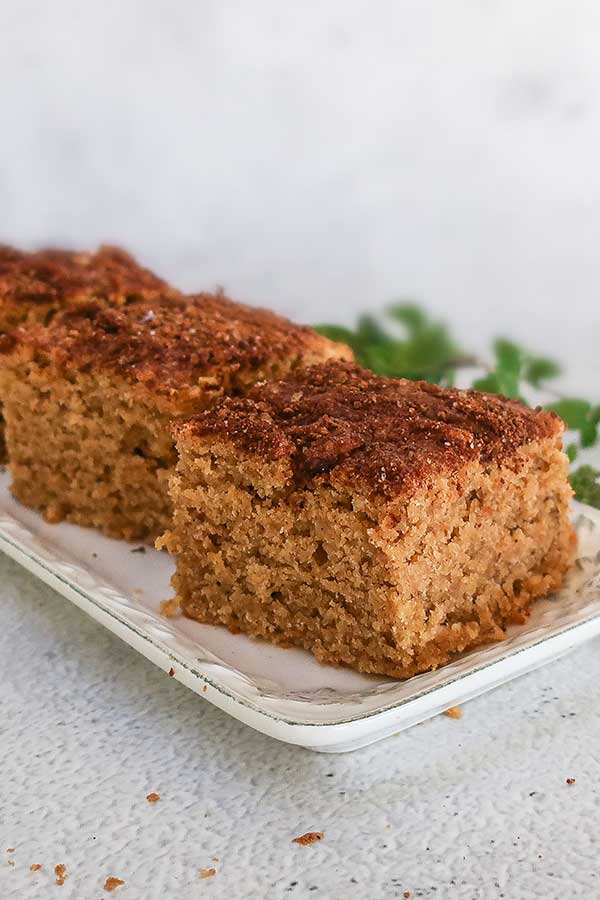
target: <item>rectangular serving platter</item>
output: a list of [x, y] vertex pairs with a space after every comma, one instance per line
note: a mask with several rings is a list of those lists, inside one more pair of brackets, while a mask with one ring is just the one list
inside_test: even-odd
[[600, 512], [574, 503], [573, 517], [578, 539], [578, 559], [562, 591], [536, 604], [526, 625], [512, 627], [506, 640], [471, 651], [438, 670], [403, 681], [369, 676], [320, 664], [306, 651], [278, 648], [214, 626], [201, 625], [181, 617], [165, 618], [159, 611], [160, 603], [172, 595], [169, 582], [174, 565], [167, 555], [148, 547], [142, 552], [134, 545], [105, 538], [96, 532], [67, 524], [47, 525], [39, 515], [17, 503], [10, 494], [8, 473], [0, 474], [0, 549], [165, 671], [174, 670], [174, 677], [203, 698], [242, 722], [278, 740], [324, 752], [342, 752], [357, 749], [398, 732], [495, 687], [563, 655], [582, 642], [600, 634]]

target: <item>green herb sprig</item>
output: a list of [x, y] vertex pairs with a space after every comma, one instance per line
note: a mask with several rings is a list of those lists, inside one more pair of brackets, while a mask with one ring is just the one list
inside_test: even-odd
[[482, 377], [475, 380], [472, 385], [475, 389], [491, 393], [502, 394], [510, 398], [521, 398], [521, 381], [537, 388], [541, 387], [544, 382], [555, 377], [560, 374], [560, 368], [557, 363], [549, 358], [534, 356], [515, 343], [505, 338], [499, 338], [494, 341], [493, 350], [495, 361], [495, 366]]
[[[362, 315], [353, 329], [331, 324], [317, 325], [316, 330], [333, 340], [346, 343], [352, 348], [359, 364], [379, 374], [416, 380], [423, 380], [449, 387], [455, 383], [459, 369], [476, 366], [485, 372], [471, 382], [475, 389], [523, 400], [527, 390], [545, 388], [548, 381], [557, 377], [562, 372], [557, 362], [547, 357], [535, 355], [507, 338], [496, 339], [492, 346], [493, 365], [487, 364], [459, 347], [446, 325], [433, 319], [418, 305], [411, 303], [395, 303], [384, 312], [384, 316]], [[600, 441], [600, 404], [592, 404], [587, 399], [559, 397], [544, 407], [558, 414], [577, 437], [565, 448], [572, 463], [581, 449], [593, 446]], [[569, 474], [576, 499], [600, 509], [600, 470], [583, 464]]]
[[452, 339], [446, 326], [433, 320], [417, 305], [409, 303], [391, 305], [385, 312], [383, 321], [371, 315], [360, 315], [355, 329], [326, 324], [317, 326], [316, 330], [333, 340], [348, 344], [354, 352], [359, 364], [381, 375], [428, 381], [448, 386], [453, 383], [455, 373], [458, 367], [468, 362], [466, 355], [460, 352]]
[[581, 465], [571, 473], [570, 480], [577, 499], [594, 507], [600, 508], [600, 470], [596, 469], [589, 465]]

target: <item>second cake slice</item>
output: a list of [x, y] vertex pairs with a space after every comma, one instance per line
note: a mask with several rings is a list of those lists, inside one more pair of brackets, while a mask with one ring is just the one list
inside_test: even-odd
[[256, 380], [280, 376], [292, 369], [330, 358], [351, 356], [350, 350], [271, 313], [246, 307], [217, 294], [153, 304], [142, 303], [111, 310], [97, 304], [58, 314], [47, 327], [33, 327], [4, 338], [0, 360], [0, 395], [4, 400], [13, 494], [24, 503], [42, 511], [50, 522], [64, 520], [98, 528], [110, 536], [131, 539], [152, 539], [166, 530], [172, 514], [166, 483], [176, 457], [170, 430], [171, 421], [211, 407], [223, 394], [243, 394]]
[[[103, 246], [93, 252], [83, 252], [54, 249], [26, 252], [0, 244], [0, 335], [9, 332], [17, 327], [48, 323], [57, 312], [78, 307], [93, 302], [101, 306], [119, 307], [142, 301], [155, 303], [181, 294], [118, 247]], [[4, 422], [0, 406], [0, 463], [7, 461], [4, 433]]]

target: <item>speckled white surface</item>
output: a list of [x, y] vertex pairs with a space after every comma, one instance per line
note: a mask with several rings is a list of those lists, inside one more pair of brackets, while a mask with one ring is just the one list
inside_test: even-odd
[[[470, 898], [592, 898], [600, 895], [598, 848], [600, 837], [600, 642], [594, 641], [572, 655], [468, 704], [460, 721], [441, 717], [355, 754], [326, 757], [274, 742], [229, 718], [186, 690], [9, 560], [0, 557], [1, 610], [0, 663], [0, 729], [2, 776], [0, 783], [0, 897], [24, 900], [53, 897], [65, 900], [196, 898], [335, 898], [355, 900], [401, 897]], [[323, 842], [304, 848], [290, 839], [309, 830], [324, 830]], [[113, 894], [104, 893], [101, 886], [110, 874], [127, 882]], [[64, 862], [69, 875], [63, 888], [55, 886], [52, 868]], [[216, 877], [200, 880], [197, 870], [215, 865]], [[160, 802], [149, 806], [144, 797], [151, 790], [161, 794]], [[44, 866], [39, 873], [28, 870], [36, 861]]]

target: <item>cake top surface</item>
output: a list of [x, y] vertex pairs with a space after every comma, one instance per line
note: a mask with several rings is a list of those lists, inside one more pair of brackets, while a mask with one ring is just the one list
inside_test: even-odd
[[18, 304], [59, 304], [97, 299], [107, 300], [116, 305], [139, 299], [153, 300], [161, 296], [177, 293], [153, 273], [139, 265], [134, 258], [120, 248], [105, 246], [100, 247], [96, 252], [86, 253], [54, 249], [49, 249], [28, 253], [0, 244], [0, 301], [12, 301]]
[[270, 367], [280, 359], [301, 358], [310, 363], [332, 356], [349, 357], [351, 350], [322, 337], [308, 327], [297, 325], [271, 312], [238, 304], [220, 293], [173, 298], [155, 304], [144, 302], [113, 308], [94, 303], [75, 307], [58, 313], [47, 327], [33, 327], [16, 331], [4, 343], [1, 350], [9, 353], [15, 344], [29, 346], [37, 355], [65, 368], [92, 371], [112, 371], [133, 382], [141, 382], [161, 394], [198, 384], [201, 379], [212, 379], [220, 385], [232, 388], [268, 375]]
[[527, 407], [517, 401], [469, 390], [444, 389], [428, 383], [382, 377], [346, 362], [332, 362], [295, 373], [281, 381], [259, 384], [244, 398], [227, 398], [219, 406], [176, 427], [179, 441], [196, 436], [218, 436], [234, 442], [239, 448], [271, 459], [290, 458], [296, 477], [304, 482], [314, 478], [353, 485], [358, 481], [368, 489], [387, 496], [408, 492], [438, 474], [458, 469], [470, 461], [494, 462], [502, 460], [529, 442], [560, 434], [564, 425], [556, 415]]

